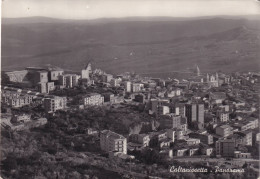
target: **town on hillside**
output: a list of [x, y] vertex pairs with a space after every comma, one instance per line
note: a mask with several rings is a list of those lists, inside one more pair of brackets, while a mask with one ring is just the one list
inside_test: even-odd
[[[147, 77], [133, 73], [126, 72], [118, 75], [109, 74], [100, 69], [93, 69], [90, 62], [77, 73], [69, 73], [58, 67], [28, 67], [23, 70], [2, 72], [1, 81], [1, 164], [2, 162], [1, 173], [11, 178], [17, 176], [21, 178], [36, 178], [43, 175], [49, 178], [103, 178], [107, 175], [117, 178], [186, 178], [211, 178], [215, 175], [233, 178], [259, 178], [259, 145], [260, 141], [259, 122], [259, 106], [260, 72], [239, 72], [227, 74], [219, 72], [205, 73], [196, 66], [191, 76], [186, 79], [170, 78], [166, 79]], [[207, 173], [177, 173], [169, 172], [169, 166], [180, 166], [188, 168], [202, 167], [207, 168]], [[218, 172], [216, 168], [227, 170], [231, 172]]]

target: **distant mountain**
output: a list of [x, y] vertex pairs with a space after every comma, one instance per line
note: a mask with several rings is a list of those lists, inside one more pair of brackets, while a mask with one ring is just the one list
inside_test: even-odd
[[87, 60], [92, 59], [95, 66], [111, 73], [120, 73], [126, 71], [135, 71], [141, 73], [145, 73], [185, 69], [198, 64], [202, 71], [220, 70], [224, 71], [253, 70], [259, 70], [260, 28], [260, 21], [253, 18], [234, 18], [230, 19], [221, 17], [214, 18], [190, 19], [162, 17], [142, 18], [105, 19], [89, 20], [62, 20], [38, 17], [20, 19], [17, 23], [15, 19], [5, 19], [2, 28], [2, 69], [20, 69], [29, 65], [34, 65], [51, 64], [62, 67], [66, 69], [79, 70]]

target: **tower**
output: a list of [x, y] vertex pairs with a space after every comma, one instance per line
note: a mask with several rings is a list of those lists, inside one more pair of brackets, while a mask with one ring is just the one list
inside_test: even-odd
[[209, 82], [209, 74], [207, 72], [207, 76], [206, 79], [207, 77], [207, 82]]
[[91, 64], [89, 61], [88, 63], [85, 67], [85, 68], [81, 70], [81, 78], [84, 79], [89, 79], [89, 74], [90, 74], [92, 70], [91, 68]]
[[196, 72], [197, 76], [200, 76], [200, 70], [197, 64], [196, 68]]

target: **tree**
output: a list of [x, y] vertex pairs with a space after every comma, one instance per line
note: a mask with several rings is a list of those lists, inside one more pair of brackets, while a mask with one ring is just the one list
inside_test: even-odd
[[15, 155], [10, 153], [5, 160], [3, 160], [2, 164], [3, 162], [3, 168], [8, 171], [12, 170], [17, 168], [17, 162], [15, 157], [13, 156]]

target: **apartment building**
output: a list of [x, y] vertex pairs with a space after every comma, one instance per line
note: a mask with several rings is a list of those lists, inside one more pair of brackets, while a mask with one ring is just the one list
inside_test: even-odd
[[231, 133], [231, 127], [228, 125], [222, 125], [217, 127], [216, 128], [216, 134], [220, 136], [225, 137], [229, 136]]
[[127, 139], [123, 136], [114, 132], [113, 132], [109, 130], [102, 130], [100, 134], [100, 145], [102, 150], [108, 152], [119, 152], [125, 154], [127, 154]]
[[204, 125], [204, 104], [197, 104], [193, 103], [191, 104], [186, 104], [185, 109], [187, 119], [188, 123], [188, 125], [190, 125], [194, 122], [197, 122], [203, 125]]
[[46, 98], [44, 100], [44, 108], [46, 112], [54, 112], [58, 110], [61, 110], [66, 108], [67, 101], [66, 97], [50, 96], [52, 97]]
[[213, 136], [209, 134], [205, 133], [207, 134], [192, 133], [191, 134], [190, 132], [189, 137], [200, 139], [200, 140], [202, 143], [210, 145], [213, 144], [214, 140], [213, 142]]
[[141, 84], [139, 83], [133, 83], [132, 86], [132, 92], [140, 92], [141, 90]]
[[129, 136], [129, 141], [132, 142], [140, 144], [142, 144], [142, 146], [147, 147], [145, 146], [149, 146], [150, 139], [149, 135], [145, 134], [133, 134]]
[[219, 155], [223, 157], [232, 157], [234, 156], [235, 146], [235, 141], [232, 139], [222, 139], [224, 140], [220, 140], [216, 141], [216, 155]]
[[93, 93], [89, 94], [84, 97], [83, 98], [83, 102], [84, 106], [99, 106], [104, 104], [104, 97], [97, 93]]
[[221, 123], [222, 122], [227, 122], [229, 119], [229, 113], [227, 112], [225, 112], [221, 110], [222, 111], [217, 111], [217, 116]]
[[131, 92], [131, 82], [129, 81], [125, 81], [124, 83], [125, 91], [127, 92]]
[[106, 74], [102, 75], [102, 82], [109, 83], [110, 83], [113, 78], [113, 75], [109, 74]]

